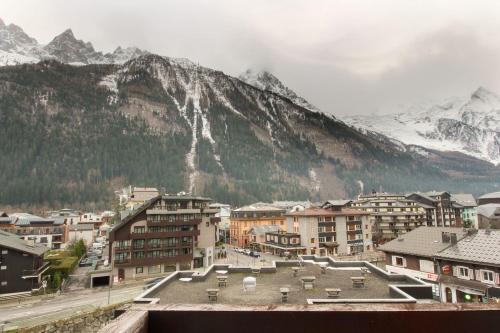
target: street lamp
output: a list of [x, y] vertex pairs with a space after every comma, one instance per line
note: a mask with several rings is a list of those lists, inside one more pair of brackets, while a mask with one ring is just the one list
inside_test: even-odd
[[110, 297], [112, 284], [113, 278], [113, 274], [111, 274], [109, 280], [108, 287], [108, 291], [107, 304], [110, 305]]

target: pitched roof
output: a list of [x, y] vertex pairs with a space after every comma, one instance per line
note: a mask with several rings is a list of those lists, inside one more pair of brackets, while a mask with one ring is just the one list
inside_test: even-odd
[[250, 229], [249, 229], [248, 233], [255, 234], [261, 234], [271, 232], [275, 232], [279, 230], [279, 226], [275, 225], [264, 225], [260, 226], [255, 226]]
[[353, 201], [351, 200], [347, 200], [343, 199], [345, 200], [329, 200], [324, 203], [321, 207], [332, 206], [344, 206]]
[[467, 231], [461, 228], [439, 227], [433, 227], [421, 226], [405, 234], [403, 234], [397, 239], [391, 241], [380, 246], [379, 250], [386, 252], [391, 252], [407, 254], [430, 257], [434, 255], [438, 252], [450, 246], [451, 244], [442, 242], [442, 232], [457, 233], [457, 239], [461, 239], [467, 235]]
[[232, 211], [237, 212], [257, 212], [276, 211], [285, 211], [285, 209], [280, 208], [273, 206], [269, 204], [261, 203], [255, 203], [255, 204], [244, 206], [234, 210]]
[[468, 236], [457, 242], [456, 244], [445, 249], [436, 254], [437, 258], [456, 260], [466, 262], [470, 262], [500, 266], [500, 230], [489, 230], [480, 229], [474, 234]]
[[455, 201], [462, 206], [467, 207], [473, 207], [477, 206], [477, 203], [475, 199], [472, 194], [452, 194], [451, 197], [452, 201]]
[[321, 208], [311, 208], [301, 211], [291, 212], [285, 215], [290, 216], [334, 216], [357, 215], [370, 215], [368, 214], [370, 213], [359, 210], [353, 209], [343, 209], [340, 211], [334, 211], [329, 209]]
[[43, 245], [39, 244], [34, 244], [34, 245], [30, 242], [23, 240], [14, 234], [3, 231], [0, 230], [0, 244], [5, 247], [23, 252], [32, 254], [40, 256], [49, 249]]
[[500, 198], [500, 192], [491, 192], [493, 193], [488, 193], [483, 195], [478, 198], [480, 199], [495, 199]]
[[52, 218], [49, 219], [27, 213], [15, 213], [10, 215], [11, 219], [12, 217], [14, 222], [17, 226], [26, 226], [35, 223], [44, 223], [53, 224], [51, 223], [58, 224], [63, 224], [59, 221], [56, 221]]
[[487, 204], [478, 206], [477, 209], [477, 214], [491, 219], [492, 218], [500, 218], [500, 204], [490, 203], [492, 204]]
[[85, 231], [94, 230], [94, 225], [90, 223], [78, 223], [80, 224], [70, 225], [69, 227], [69, 231]]

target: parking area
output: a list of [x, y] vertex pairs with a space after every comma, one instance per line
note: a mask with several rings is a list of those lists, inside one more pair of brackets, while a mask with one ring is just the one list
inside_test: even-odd
[[248, 254], [242, 253], [234, 248], [235, 247], [227, 246], [223, 251], [227, 252], [226, 253], [226, 258], [218, 259], [214, 262], [219, 263], [230, 264], [238, 266], [270, 266], [273, 261], [279, 260], [283, 260], [283, 258], [268, 253], [264, 253], [260, 252], [258, 257], [252, 256]]

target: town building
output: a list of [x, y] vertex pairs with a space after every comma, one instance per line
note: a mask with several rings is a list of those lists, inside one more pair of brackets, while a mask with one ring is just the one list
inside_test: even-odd
[[461, 216], [463, 207], [451, 199], [451, 195], [447, 192], [441, 192], [431, 191], [433, 192], [420, 193], [420, 192], [409, 194], [405, 199], [416, 201], [419, 205], [425, 209], [426, 213], [425, 218], [426, 218], [427, 226], [462, 227], [462, 220]]
[[278, 230], [276, 231], [266, 232], [264, 240], [260, 242], [260, 246], [263, 252], [268, 252], [274, 255], [285, 256], [293, 256], [295, 257], [306, 253], [306, 247], [301, 245], [300, 234], [296, 233], [292, 233]]
[[472, 227], [477, 229], [478, 227], [477, 204], [476, 200], [472, 194], [451, 194], [451, 200], [462, 206], [461, 215], [462, 223], [464, 227]]
[[311, 207], [312, 203], [309, 201], [273, 201], [272, 204], [268, 204], [271, 206], [275, 206], [274, 207], [283, 209], [287, 212], [294, 211], [298, 211], [306, 209]]
[[488, 193], [483, 195], [479, 197], [477, 201], [478, 205], [493, 204], [500, 204], [500, 192], [491, 192], [493, 193]]
[[64, 248], [65, 244], [67, 241], [67, 227], [63, 220], [50, 218], [44, 218], [26, 213], [15, 213], [10, 215], [11, 222], [11, 226], [3, 230], [13, 232], [23, 239], [32, 242], [45, 245], [50, 249], [57, 249]]
[[373, 240], [377, 245], [398, 237], [398, 235], [406, 233], [420, 226], [425, 224], [425, 209], [415, 201], [407, 199], [403, 196], [395, 194], [381, 193], [373, 193], [370, 195], [360, 196], [361, 199], [352, 202], [351, 205], [353, 208], [362, 210], [370, 214], [370, 223], [373, 235]]
[[209, 208], [210, 198], [182, 195], [167, 195], [165, 196], [158, 196], [146, 202], [111, 229], [109, 237], [110, 241], [110, 254], [113, 270], [113, 275], [119, 280], [144, 277], [151, 275], [171, 271], [207, 267], [213, 263], [216, 234], [216, 225], [220, 219], [214, 216], [219, 210]]
[[261, 226], [256, 226], [249, 229], [248, 233], [250, 237], [250, 244], [253, 246], [257, 245], [258, 246], [266, 241], [266, 234], [269, 233], [274, 232], [278, 232], [279, 230], [279, 226], [277, 225], [265, 225]]
[[286, 213], [287, 232], [300, 235], [300, 245], [306, 248], [306, 254], [327, 255], [349, 255], [363, 252], [373, 250], [372, 236], [372, 232], [368, 213], [359, 210], [349, 209], [345, 209], [338, 211], [321, 208], [310, 208], [303, 211]]
[[491, 203], [489, 204], [485, 204], [477, 207], [478, 228], [481, 229], [489, 229], [487, 228], [496, 229], [500, 229], [500, 204]]
[[68, 243], [75, 243], [79, 241], [79, 240], [83, 240], [86, 245], [89, 246], [93, 243], [95, 236], [94, 226], [91, 224], [82, 223], [84, 224], [74, 224], [68, 226]]
[[80, 217], [81, 213], [79, 211], [67, 208], [65, 208], [58, 211], [54, 211], [48, 212], [47, 216], [48, 216], [49, 219], [54, 219], [55, 222], [59, 224], [73, 225], [79, 223], [80, 221]]
[[218, 238], [217, 240], [226, 243], [228, 243], [230, 239], [230, 226], [231, 210], [231, 206], [227, 204], [217, 203], [213, 203], [208, 206], [213, 209], [218, 209], [218, 213], [214, 216], [220, 218], [220, 221], [218, 225], [218, 230], [217, 234]]
[[352, 200], [329, 200], [327, 201], [321, 205], [321, 208], [329, 209], [334, 210], [340, 210], [344, 208], [347, 208], [352, 206]]
[[[452, 245], [452, 241], [455, 242], [463, 238], [467, 235], [467, 231], [460, 228], [438, 227], [432, 227], [422, 226], [410, 232], [398, 236], [398, 238], [381, 245], [378, 249], [384, 252], [386, 261], [386, 265], [385, 269], [392, 274], [405, 274], [426, 282], [432, 285], [434, 296], [439, 299], [441, 295], [438, 278], [440, 273], [434, 257], [437, 253]], [[455, 233], [453, 241], [450, 233]]]
[[38, 289], [41, 285], [41, 275], [48, 269], [49, 264], [43, 262], [43, 255], [49, 248], [40, 244], [34, 244], [21, 239], [16, 235], [9, 232], [0, 231], [0, 294], [25, 293], [31, 293], [33, 289]]
[[257, 226], [272, 225], [277, 225], [282, 230], [286, 230], [284, 215], [286, 211], [285, 209], [275, 207], [268, 204], [258, 203], [246, 206], [236, 209], [231, 212], [230, 230], [231, 244], [240, 247], [246, 247], [250, 245], [250, 236], [248, 233], [250, 229]]
[[129, 186], [122, 189], [122, 191], [117, 193], [119, 200], [120, 205], [125, 207], [125, 211], [126, 210], [132, 211], [147, 201], [158, 196], [160, 194], [158, 189], [153, 187], [139, 187]]
[[465, 237], [452, 243], [449, 247], [437, 253], [435, 257], [438, 263], [440, 274], [439, 279], [441, 290], [441, 298], [443, 302], [450, 303], [475, 303], [500, 302], [500, 230], [481, 230], [473, 230]]

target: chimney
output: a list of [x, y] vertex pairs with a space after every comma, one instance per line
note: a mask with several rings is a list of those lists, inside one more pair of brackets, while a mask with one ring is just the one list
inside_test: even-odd
[[442, 232], [442, 242], [445, 243], [449, 243], [450, 241], [450, 236], [448, 232]]
[[450, 236], [451, 243], [452, 245], [457, 244], [457, 234], [455, 233], [451, 233]]

